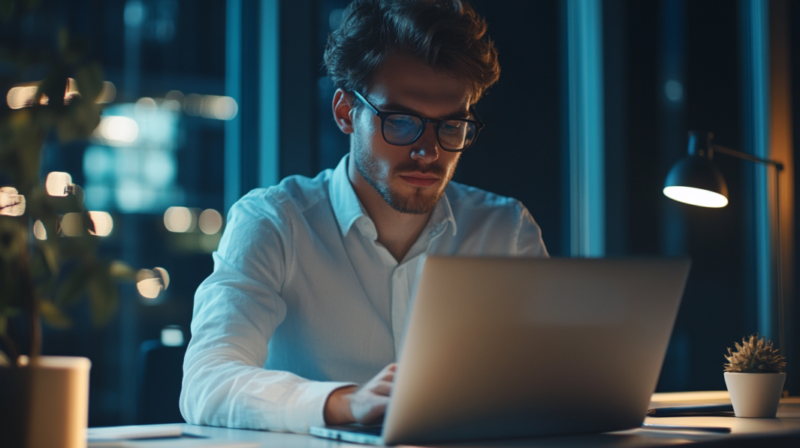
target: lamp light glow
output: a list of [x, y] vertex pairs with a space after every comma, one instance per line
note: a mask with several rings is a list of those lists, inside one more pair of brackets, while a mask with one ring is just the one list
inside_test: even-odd
[[691, 205], [713, 208], [720, 208], [725, 207], [728, 203], [728, 199], [723, 195], [707, 190], [697, 188], [682, 186], [668, 186], [663, 189], [663, 194], [671, 199]]

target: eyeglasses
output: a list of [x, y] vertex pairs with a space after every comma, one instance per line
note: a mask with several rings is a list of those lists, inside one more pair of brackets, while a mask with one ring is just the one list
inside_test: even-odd
[[469, 147], [476, 139], [484, 125], [474, 108], [470, 107], [470, 112], [477, 120], [451, 118], [440, 120], [425, 118], [413, 113], [389, 112], [380, 111], [360, 94], [353, 90], [353, 94], [377, 115], [381, 120], [381, 128], [383, 137], [386, 142], [393, 145], [402, 146], [410, 145], [419, 139], [423, 133], [427, 123], [434, 123], [438, 141], [442, 149], [452, 152], [459, 152]]

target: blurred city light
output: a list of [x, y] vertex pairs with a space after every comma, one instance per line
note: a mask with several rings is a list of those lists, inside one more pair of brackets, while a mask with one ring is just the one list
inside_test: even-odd
[[118, 116], [109, 116], [103, 118], [95, 131], [95, 135], [102, 138], [109, 144], [113, 146], [119, 146], [128, 145], [134, 142], [138, 136], [139, 130], [136, 121], [128, 117]]
[[177, 233], [184, 233], [193, 229], [195, 222], [195, 217], [191, 210], [185, 207], [176, 207], [174, 206], [167, 209], [164, 215], [164, 222], [165, 226], [169, 231]]
[[156, 278], [147, 278], [137, 282], [137, 288], [140, 294], [144, 297], [150, 299], [156, 299], [162, 290], [160, 279]]
[[141, 26], [145, 18], [146, 11], [144, 6], [139, 0], [132, 0], [125, 3], [124, 16], [124, 22], [127, 27], [136, 28]]
[[165, 290], [169, 287], [170, 279], [168, 272], [163, 268], [159, 267], [155, 267], [154, 272], [159, 275], [162, 281], [164, 289]]
[[33, 227], [33, 232], [36, 239], [41, 240], [46, 240], [47, 238], [47, 233], [43, 223], [39, 220], [36, 220]]
[[[40, 82], [37, 81], [12, 87], [6, 94], [6, 102], [10, 109], [20, 109], [26, 107], [34, 106], [36, 96]], [[113, 101], [116, 95], [116, 89], [112, 82], [104, 81], [102, 90], [95, 103], [109, 103]], [[73, 78], [68, 78], [67, 81], [64, 96], [64, 104], [68, 104], [73, 97], [80, 95], [78, 88], [77, 81]], [[39, 101], [40, 106], [49, 104], [49, 98], [43, 94]]]
[[24, 214], [26, 206], [26, 201], [24, 196], [19, 194], [17, 189], [13, 187], [8, 186], [6, 187], [0, 187], [0, 215], [11, 216], [20, 216]]
[[137, 100], [135, 104], [136, 111], [149, 110], [156, 109], [158, 106], [156, 102], [153, 98], [147, 97], [142, 97]]
[[109, 125], [108, 129], [120, 128], [129, 130], [127, 140], [131, 140], [135, 128], [136, 136], [130, 143], [106, 138], [124, 136], [102, 135], [107, 129], [104, 124], [95, 134], [92, 145], [87, 148], [83, 156], [84, 173], [86, 177], [87, 208], [111, 211], [117, 210], [123, 213], [161, 213], [171, 205], [185, 201], [183, 189], [177, 185], [177, 149], [179, 141], [180, 104], [176, 98], [180, 98], [179, 91], [168, 94], [171, 100], [142, 97], [135, 103], [124, 103], [109, 105], [103, 112], [103, 122]]
[[45, 186], [47, 194], [54, 197], [66, 197], [69, 193], [72, 182], [71, 174], [64, 172], [50, 172], [46, 179]]
[[141, 269], [137, 275], [137, 288], [141, 296], [150, 299], [154, 299], [158, 297], [160, 293], [168, 288], [169, 282], [169, 276], [166, 270], [162, 268], [157, 267], [153, 270]]
[[71, 212], [73, 213], [66, 213], [61, 220], [61, 231], [65, 236], [72, 237], [82, 236], [84, 233], [83, 217], [81, 213]]
[[162, 345], [167, 346], [182, 346], [184, 342], [184, 337], [182, 329], [176, 325], [168, 325], [162, 329], [161, 334], [161, 341]]
[[80, 95], [78, 89], [76, 80], [72, 78], [68, 78], [67, 83], [67, 88], [65, 92], [64, 99], [64, 104], [68, 104], [74, 96]]
[[670, 101], [674, 102], [678, 102], [682, 99], [683, 95], [683, 86], [679, 81], [675, 80], [668, 80], [665, 84], [664, 88], [665, 90], [665, 95]]
[[181, 103], [179, 101], [172, 99], [165, 99], [160, 103], [160, 107], [167, 110], [170, 110], [178, 112], [181, 111], [182, 107]]
[[165, 96], [165, 100], [172, 100], [176, 101], [180, 103], [183, 103], [185, 99], [185, 95], [180, 91], [176, 90], [170, 90]]
[[102, 90], [95, 103], [105, 104], [113, 102], [116, 96], [116, 88], [114, 84], [108, 81], [104, 81]]
[[230, 120], [234, 118], [238, 111], [238, 106], [236, 102], [233, 98], [225, 96], [205, 95], [202, 100], [200, 111], [200, 113], [203, 117], [207, 118], [223, 120]]
[[201, 116], [205, 118], [223, 120], [231, 120], [238, 114], [238, 103], [232, 98], [227, 96], [207, 95], [193, 94], [186, 95], [183, 105], [184, 112], [188, 115], [193, 116]]
[[90, 230], [89, 231], [90, 234], [95, 235], [102, 237], [108, 236], [113, 229], [113, 219], [109, 213], [100, 211], [89, 211], [88, 213], [91, 220], [93, 221], [95, 229], [94, 232]]
[[222, 217], [220, 213], [213, 209], [206, 209], [199, 215], [198, 223], [200, 230], [207, 235], [212, 235], [218, 232], [222, 227]]
[[12, 109], [17, 109], [32, 106], [38, 89], [38, 85], [29, 85], [27, 86], [17, 86], [12, 88], [7, 92], [6, 99], [7, 105]]

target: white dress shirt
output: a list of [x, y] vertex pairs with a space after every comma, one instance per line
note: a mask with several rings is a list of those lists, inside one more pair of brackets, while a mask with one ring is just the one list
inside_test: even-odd
[[376, 226], [361, 205], [349, 181], [346, 155], [335, 170], [325, 170], [313, 179], [293, 175], [272, 188], [252, 190], [231, 208], [223, 237], [214, 256], [214, 271], [196, 291], [192, 324], [192, 338], [185, 357], [183, 386], [180, 401], [181, 412], [188, 423], [229, 427], [306, 432], [309, 426], [324, 426], [323, 409], [330, 392], [345, 385], [366, 382], [395, 360], [419, 264], [424, 254], [465, 255], [548, 256], [537, 225], [521, 202], [450, 181], [417, 241], [400, 264], [377, 240]]

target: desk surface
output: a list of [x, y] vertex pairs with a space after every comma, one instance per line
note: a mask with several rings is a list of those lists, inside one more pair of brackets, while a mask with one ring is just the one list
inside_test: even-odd
[[[728, 417], [647, 417], [644, 423], [678, 426], [722, 426], [731, 428], [731, 434], [709, 433], [698, 431], [681, 432], [654, 430], [641, 428], [611, 433], [587, 435], [458, 443], [440, 446], [461, 447], [487, 447], [491, 446], [526, 447], [562, 447], [575, 446], [598, 447], [643, 447], [694, 444], [705, 446], [743, 447], [748, 446], [775, 446], [800, 447], [800, 397], [790, 397], [781, 401], [777, 419], [752, 419]], [[306, 435], [200, 426], [182, 424], [184, 434], [202, 436], [217, 440], [254, 442], [261, 447], [312, 448], [362, 447], [366, 445], [347, 444]], [[657, 406], [708, 403], [730, 403], [726, 392], [705, 393], [654, 394], [652, 405]], [[143, 441], [124, 445], [135, 447], [154, 446]], [[169, 446], [162, 441], [158, 446]]]

